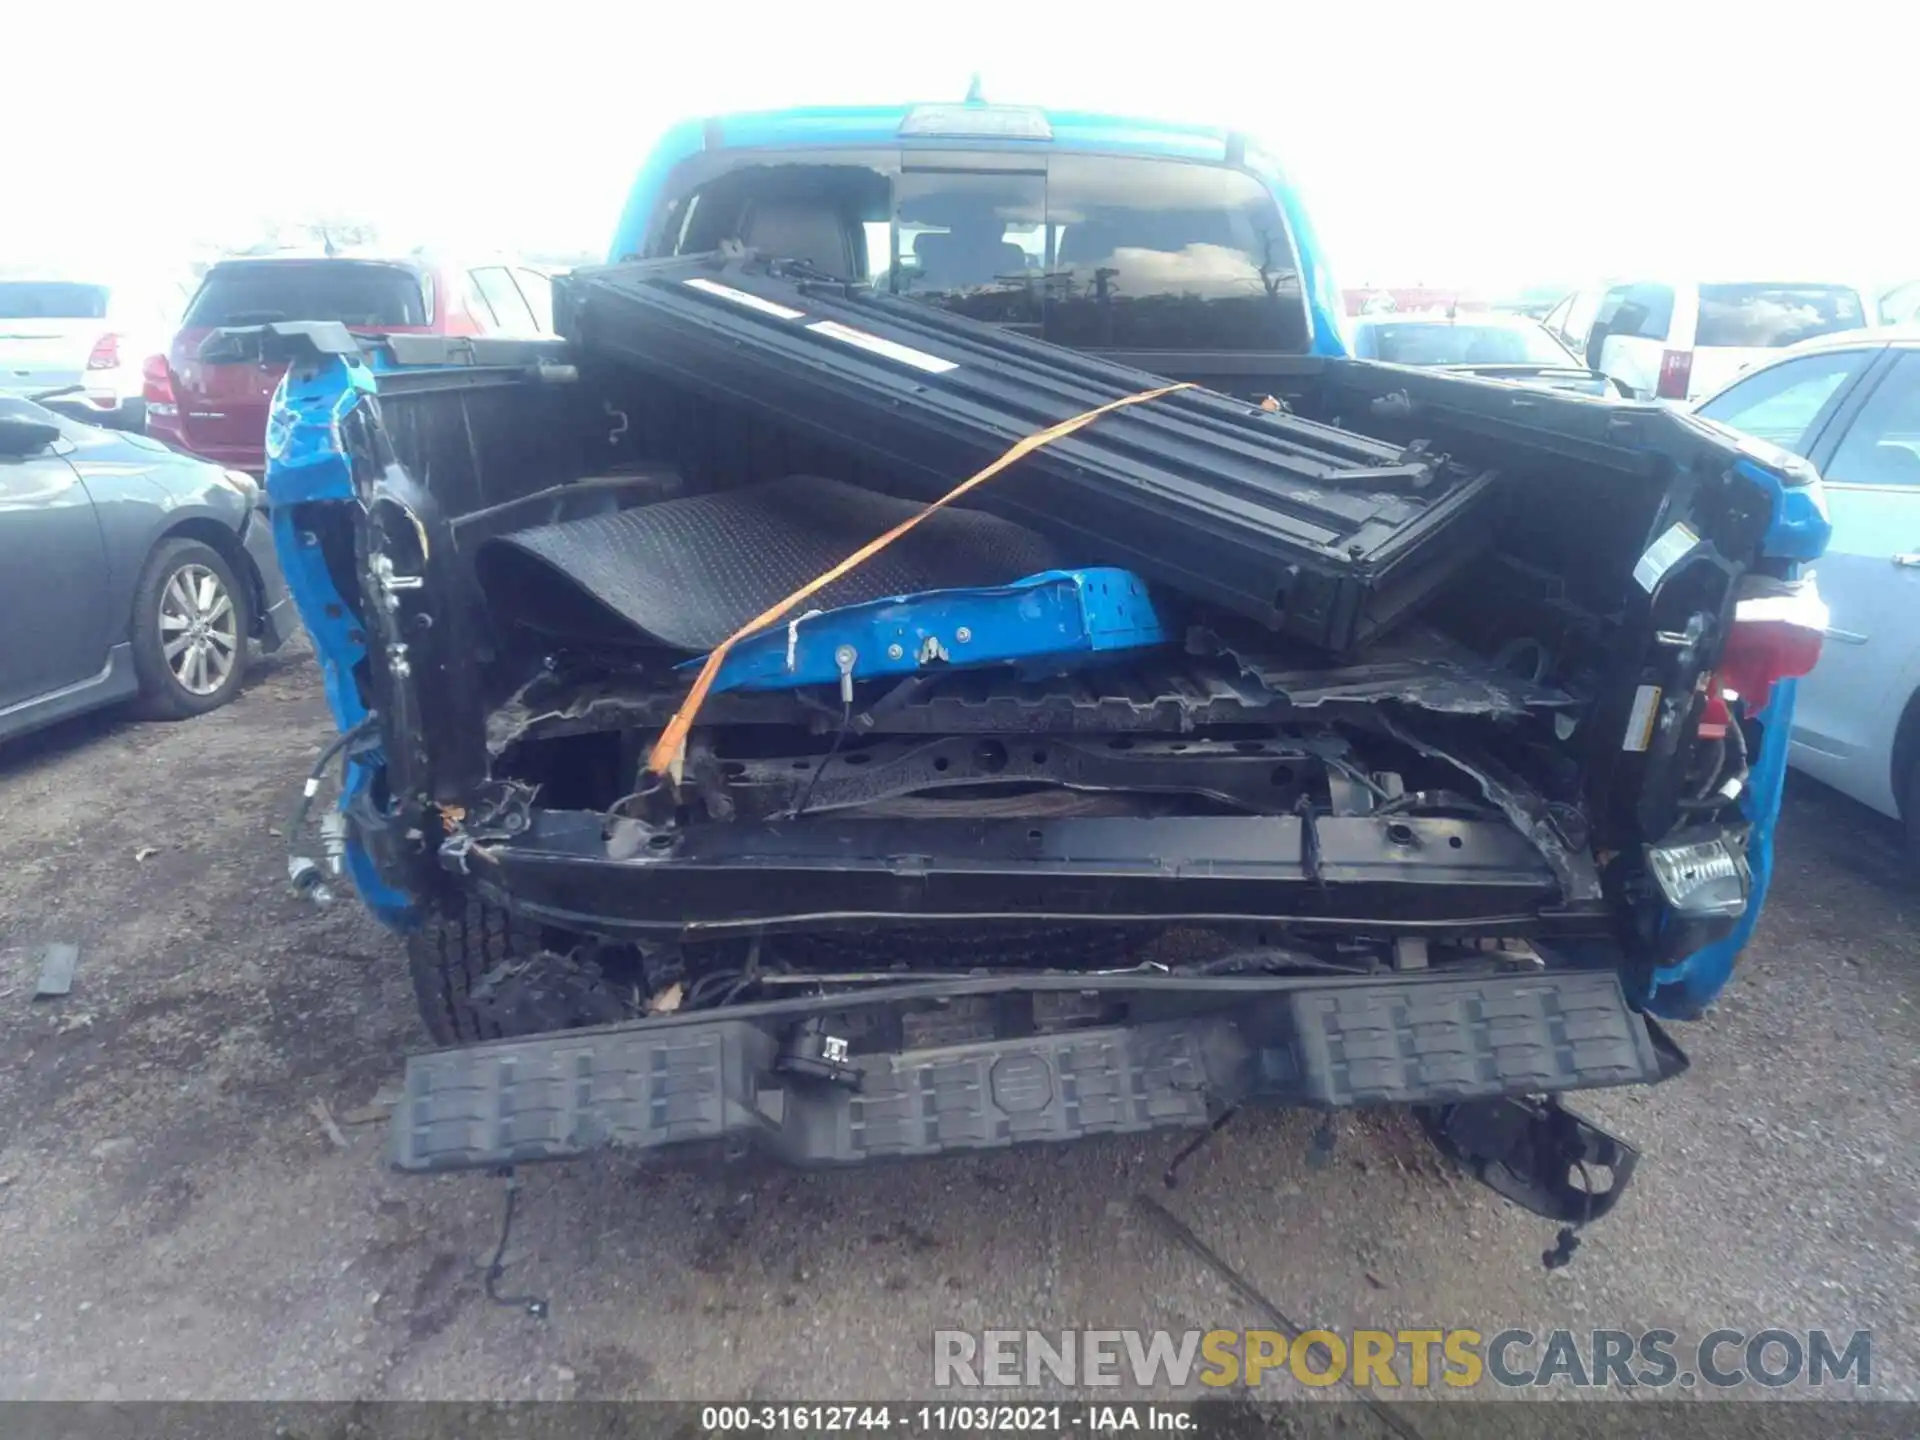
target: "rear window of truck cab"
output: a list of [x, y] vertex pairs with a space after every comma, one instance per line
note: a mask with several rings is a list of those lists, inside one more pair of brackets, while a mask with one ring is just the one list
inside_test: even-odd
[[1293, 241], [1273, 195], [1257, 178], [1227, 167], [1177, 160], [1071, 154], [1023, 155], [994, 152], [809, 152], [783, 159], [747, 152], [689, 162], [657, 218], [646, 251], [651, 257], [703, 252], [733, 240], [774, 258], [804, 260], [834, 278], [855, 280], [1066, 345], [1098, 350], [1302, 353], [1310, 346], [1309, 322]]

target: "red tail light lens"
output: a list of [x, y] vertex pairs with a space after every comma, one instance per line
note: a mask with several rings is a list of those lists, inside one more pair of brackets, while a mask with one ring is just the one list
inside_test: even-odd
[[1767, 706], [1775, 682], [1807, 675], [1818, 661], [1829, 615], [1812, 580], [1786, 582], [1767, 580], [1737, 602], [1735, 619], [1716, 674], [1724, 691], [1739, 697], [1750, 716]]
[[120, 349], [120, 337], [116, 334], [104, 334], [96, 341], [89, 355], [86, 366], [90, 370], [96, 370], [117, 368], [121, 364]]
[[156, 354], [148, 357], [142, 364], [143, 398], [147, 404], [173, 405], [174, 401], [169, 364], [165, 356]]
[[1688, 350], [1664, 350], [1662, 356], [1656, 391], [1657, 398], [1676, 400], [1684, 400], [1688, 397], [1691, 375], [1692, 352]]

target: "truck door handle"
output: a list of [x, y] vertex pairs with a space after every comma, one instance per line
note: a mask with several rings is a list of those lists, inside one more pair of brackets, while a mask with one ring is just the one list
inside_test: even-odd
[[1905, 568], [1920, 568], [1920, 551], [1901, 554], [1897, 554], [1892, 557], [1893, 563], [1897, 566]]

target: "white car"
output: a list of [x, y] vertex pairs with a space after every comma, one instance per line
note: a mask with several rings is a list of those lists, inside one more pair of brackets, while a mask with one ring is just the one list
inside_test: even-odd
[[26, 396], [71, 389], [54, 406], [88, 422], [134, 431], [142, 429], [144, 417], [142, 364], [148, 356], [163, 349], [185, 301], [184, 289], [176, 283], [110, 281], [101, 277], [9, 272], [0, 274], [0, 394]]
[[1742, 371], [1773, 357], [1780, 349], [1814, 337], [1857, 329], [1875, 322], [1859, 286], [1846, 283], [1783, 281], [1702, 282], [1641, 280], [1589, 286], [1566, 297], [1544, 317], [1547, 328], [1594, 369], [1622, 382], [1638, 397], [1688, 403], [1718, 391]]
[[1809, 459], [1822, 474], [1833, 532], [1825, 554], [1816, 564], [1821, 595], [1830, 607], [1830, 626], [1815, 670], [1800, 683], [1790, 746], [1790, 763], [1884, 814], [1903, 819], [1916, 856], [1920, 856], [1920, 327], [1902, 327], [1828, 336], [1798, 345], [1746, 373], [1696, 407], [1701, 416], [1769, 441]]

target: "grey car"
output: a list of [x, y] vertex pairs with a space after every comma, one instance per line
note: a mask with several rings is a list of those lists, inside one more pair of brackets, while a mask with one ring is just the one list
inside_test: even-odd
[[0, 740], [96, 708], [132, 699], [151, 718], [182, 718], [211, 710], [231, 699], [241, 685], [250, 640], [268, 651], [278, 648], [297, 623], [273, 550], [271, 526], [252, 478], [168, 450], [145, 436], [111, 431], [62, 416], [28, 399], [0, 396], [0, 684]]

